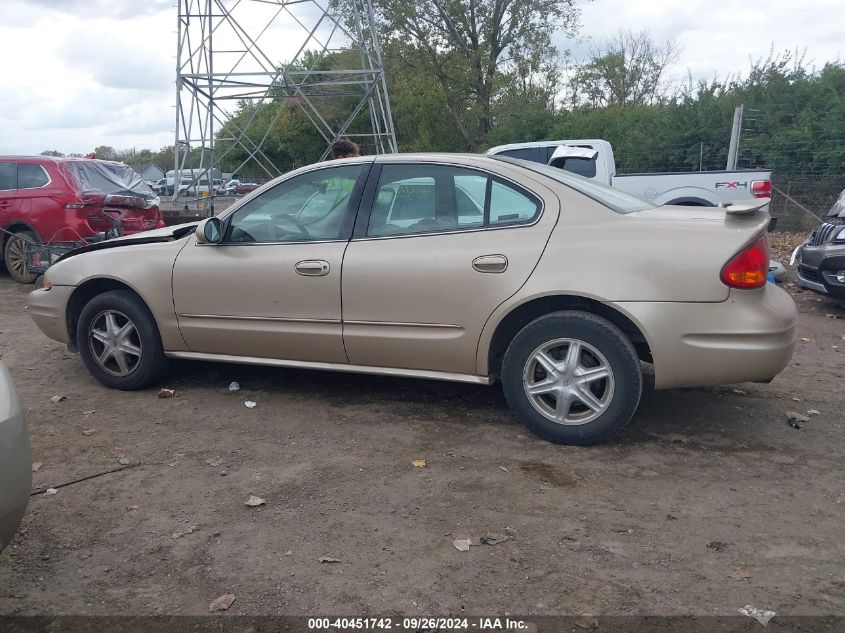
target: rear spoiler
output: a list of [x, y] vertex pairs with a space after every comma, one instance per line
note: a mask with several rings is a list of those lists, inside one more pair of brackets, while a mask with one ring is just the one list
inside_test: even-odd
[[743, 215], [755, 212], [770, 204], [771, 200], [770, 198], [761, 198], [753, 201], [745, 202], [733, 202], [729, 203], [721, 202], [718, 205], [719, 208], [723, 208], [727, 214], [736, 215]]

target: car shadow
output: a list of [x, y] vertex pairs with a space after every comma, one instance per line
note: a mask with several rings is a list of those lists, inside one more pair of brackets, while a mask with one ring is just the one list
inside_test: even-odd
[[[490, 386], [398, 377], [193, 361], [177, 361], [172, 364], [168, 385], [181, 390], [199, 386], [227, 389], [230, 382], [237, 381], [247, 393], [284, 393], [285, 397], [304, 402], [314, 400], [338, 408], [366, 405], [385, 405], [421, 417], [439, 417], [457, 409], [484, 424], [506, 425], [515, 424], [499, 384]], [[747, 446], [747, 442], [755, 438], [754, 424], [747, 415], [737, 415], [738, 405], [757, 406], [744, 396], [736, 394], [729, 388], [710, 388], [655, 391], [653, 375], [647, 371], [644, 376], [643, 392], [638, 410], [628, 427], [609, 443], [620, 447], [667, 442], [684, 443], [688, 449], [701, 445], [713, 449], [714, 435], [721, 436], [720, 446]]]

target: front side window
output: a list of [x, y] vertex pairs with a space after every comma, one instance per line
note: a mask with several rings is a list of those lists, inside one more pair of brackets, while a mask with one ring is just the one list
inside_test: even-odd
[[45, 186], [49, 181], [49, 177], [41, 166], [36, 164], [20, 163], [17, 170], [18, 184], [18, 189], [37, 188]]
[[365, 165], [352, 165], [316, 170], [287, 180], [251, 200], [231, 215], [223, 241], [237, 243], [306, 241], [343, 239], [353, 209], [349, 206], [355, 184]]
[[385, 165], [381, 170], [367, 232], [368, 236], [379, 237], [462, 230], [529, 222], [539, 213], [540, 203], [527, 195], [485, 173], [465, 168], [440, 165]]
[[13, 190], [17, 188], [17, 163], [0, 163], [0, 191]]

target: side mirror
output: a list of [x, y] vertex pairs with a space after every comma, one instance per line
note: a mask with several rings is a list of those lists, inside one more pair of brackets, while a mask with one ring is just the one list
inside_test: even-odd
[[222, 242], [223, 236], [223, 232], [222, 223], [220, 219], [216, 217], [212, 217], [204, 220], [196, 227], [196, 237], [198, 242], [202, 244], [216, 244]]

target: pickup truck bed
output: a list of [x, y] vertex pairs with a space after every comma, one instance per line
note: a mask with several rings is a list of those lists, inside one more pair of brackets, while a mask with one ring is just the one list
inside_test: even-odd
[[609, 142], [599, 139], [575, 139], [509, 144], [492, 148], [485, 152], [489, 155], [500, 155], [547, 164], [563, 150], [563, 156], [554, 160], [554, 166], [619, 189], [658, 205], [716, 206], [720, 203], [727, 203], [771, 196], [771, 172], [766, 170], [704, 171], [617, 174], [613, 150]]

